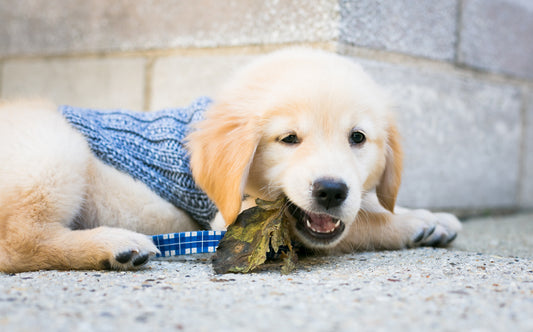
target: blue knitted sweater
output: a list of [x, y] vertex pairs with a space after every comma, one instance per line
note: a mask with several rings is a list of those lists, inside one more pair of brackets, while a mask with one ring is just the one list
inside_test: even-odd
[[60, 106], [60, 111], [71, 125], [84, 135], [88, 142], [93, 153], [105, 163], [143, 182], [157, 194], [177, 207], [187, 212], [203, 229], [210, 229], [209, 221], [213, 219], [217, 211], [216, 207], [203, 191], [196, 186], [191, 173], [188, 153], [183, 143], [184, 137], [189, 133], [189, 125], [203, 118], [204, 111], [212, 101], [204, 96], [186, 108], [167, 109], [154, 112], [136, 112], [121, 110], [103, 111], [65, 106]]

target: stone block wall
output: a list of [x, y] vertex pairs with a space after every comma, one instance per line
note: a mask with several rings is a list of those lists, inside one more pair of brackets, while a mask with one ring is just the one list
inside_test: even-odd
[[353, 58], [364, 66], [375, 79], [389, 91], [397, 110], [406, 156], [404, 179], [399, 201], [408, 206], [453, 210], [465, 213], [533, 208], [533, 2], [526, 0], [321, 0], [314, 1], [298, 0], [140, 0], [136, 1], [116, 0], [0, 0], [0, 98], [45, 97], [62, 104], [91, 107], [148, 110], [184, 105], [200, 95], [212, 95], [232, 71], [257, 56], [287, 46], [302, 45], [335, 51]]

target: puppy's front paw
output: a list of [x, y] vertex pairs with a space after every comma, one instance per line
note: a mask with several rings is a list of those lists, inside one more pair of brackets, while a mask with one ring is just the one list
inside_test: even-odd
[[446, 213], [435, 213], [425, 210], [411, 210], [400, 215], [404, 221], [413, 225], [413, 233], [407, 245], [408, 247], [424, 246], [443, 247], [451, 243], [457, 236], [462, 227], [460, 222], [454, 215]]
[[102, 231], [98, 233], [98, 238], [104, 245], [105, 250], [104, 257], [101, 261], [101, 266], [106, 269], [121, 270], [135, 269], [142, 266], [148, 262], [150, 257], [160, 252], [148, 236], [122, 229], [102, 227]]

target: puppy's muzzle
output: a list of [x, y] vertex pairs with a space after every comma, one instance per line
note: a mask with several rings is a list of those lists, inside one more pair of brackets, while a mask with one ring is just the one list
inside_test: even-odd
[[305, 246], [312, 248], [326, 248], [331, 246], [340, 240], [345, 230], [346, 226], [341, 218], [343, 206], [347, 199], [349, 194], [349, 188], [345, 182], [339, 179], [327, 177], [323, 177], [314, 181], [311, 185], [310, 191], [311, 205], [304, 208], [289, 199], [287, 214], [292, 223], [292, 227], [294, 234]]
[[338, 208], [347, 200], [349, 188], [344, 181], [329, 178], [321, 178], [312, 183], [311, 194], [315, 206], [312, 211], [302, 209], [293, 203], [289, 204], [288, 212], [294, 221], [294, 229], [296, 234], [303, 242], [312, 247], [326, 247], [337, 241], [341, 236], [345, 229], [345, 224], [336, 216]]
[[288, 214], [293, 221], [293, 228], [298, 238], [305, 244], [310, 247], [326, 247], [338, 240], [343, 233], [346, 225], [339, 219], [327, 214], [321, 213], [314, 213], [302, 210], [294, 204], [290, 203], [287, 210]]

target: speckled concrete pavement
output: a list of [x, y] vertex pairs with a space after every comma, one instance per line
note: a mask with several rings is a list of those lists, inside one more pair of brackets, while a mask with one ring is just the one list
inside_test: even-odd
[[398, 251], [357, 253], [336, 257], [314, 257], [301, 260], [299, 270], [284, 277], [275, 269], [247, 275], [215, 275], [212, 271], [208, 254], [175, 259], [154, 261], [144, 270], [133, 272], [117, 272], [95, 271], [69, 272], [48, 271], [16, 274], [0, 274], [0, 331], [278, 331], [533, 331], [533, 213], [510, 216], [470, 220], [464, 223], [464, 228], [453, 247], [446, 249], [423, 248]]

